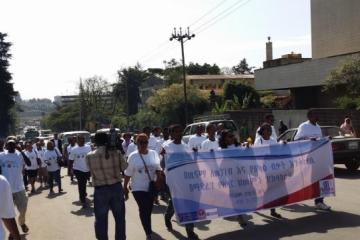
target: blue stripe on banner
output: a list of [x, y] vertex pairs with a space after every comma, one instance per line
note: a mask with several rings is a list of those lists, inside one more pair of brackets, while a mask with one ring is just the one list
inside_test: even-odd
[[[203, 162], [207, 159], [215, 160], [218, 159], [227, 160], [225, 159], [234, 160], [232, 159], [240, 160], [263, 159], [272, 160], [272, 159], [276, 160], [286, 158], [295, 157], [310, 153], [316, 150], [331, 141], [327, 138], [323, 138], [315, 141], [311, 140], [293, 142], [286, 144], [280, 144], [268, 146], [251, 147], [249, 148], [242, 147], [237, 149], [225, 149], [212, 152], [185, 152], [171, 153], [166, 161], [166, 170], [170, 171], [178, 167], [200, 161]], [[270, 153], [264, 154], [264, 149], [270, 149]]]

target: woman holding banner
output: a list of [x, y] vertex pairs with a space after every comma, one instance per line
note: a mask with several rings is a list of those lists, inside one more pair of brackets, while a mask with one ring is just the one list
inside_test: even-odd
[[128, 166], [125, 171], [124, 192], [127, 196], [129, 192], [128, 184], [131, 178], [131, 185], [132, 193], [137, 203], [139, 210], [140, 219], [143, 227], [146, 234], [146, 239], [151, 240], [152, 238], [151, 216], [153, 205], [154, 194], [149, 188], [151, 182], [156, 181], [157, 185], [159, 185], [161, 178], [161, 172], [160, 161], [159, 156], [157, 152], [148, 148], [148, 138], [146, 134], [139, 134], [136, 139], [138, 150], [130, 154], [128, 160]]
[[[219, 143], [220, 149], [234, 149], [239, 147], [239, 144], [236, 139], [232, 132], [228, 130], [223, 130], [220, 134]], [[247, 226], [247, 222], [244, 217], [244, 215], [238, 215], [238, 221], [241, 227], [243, 227], [243, 228]]]
[[[272, 128], [270, 124], [268, 123], [263, 123], [257, 133], [259, 134], [259, 137], [255, 140], [254, 145], [254, 146], [269, 145], [274, 145], [279, 143], [275, 139], [271, 137], [272, 133]], [[271, 211], [271, 216], [272, 216], [276, 218], [282, 218], [282, 216], [278, 213], [277, 213], [275, 208], [272, 208]]]

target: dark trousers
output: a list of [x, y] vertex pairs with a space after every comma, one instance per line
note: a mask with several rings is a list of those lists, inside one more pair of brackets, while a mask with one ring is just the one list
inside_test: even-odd
[[94, 202], [95, 224], [95, 228], [96, 238], [99, 240], [108, 240], [108, 214], [109, 210], [111, 210], [115, 220], [115, 240], [126, 240], [125, 217], [125, 211], [124, 196], [123, 189], [121, 183], [117, 183], [115, 184], [95, 187], [94, 194]]
[[67, 172], [68, 176], [71, 176], [71, 180], [73, 180], [73, 176], [74, 172], [73, 167], [74, 160], [68, 160], [67, 165]]
[[[165, 217], [170, 219], [174, 214], [175, 213], [171, 197], [168, 204], [168, 206], [165, 213]], [[190, 224], [185, 224], [185, 226], [187, 234], [194, 232], [194, 224], [192, 223], [188, 223]]]
[[76, 177], [78, 184], [78, 189], [80, 202], [84, 204], [85, 202], [86, 204], [86, 198], [87, 194], [86, 191], [86, 187], [87, 181], [90, 175], [90, 172], [83, 172], [78, 170], [74, 170], [74, 173]]
[[314, 200], [315, 204], [320, 203], [324, 203], [324, 198], [317, 198]]
[[56, 170], [58, 171], [50, 172], [49, 170], [48, 175], [48, 182], [50, 190], [54, 189], [53, 188], [54, 182], [54, 179], [58, 185], [59, 189], [61, 189], [61, 183], [60, 170]]
[[139, 214], [142, 225], [147, 236], [148, 235], [152, 233], [151, 222], [151, 215], [153, 207], [153, 198], [149, 192], [141, 191], [134, 191], [132, 193], [137, 203], [139, 210]]
[[23, 179], [24, 185], [27, 189], [28, 183], [28, 175], [26, 170], [24, 171], [23, 172]]

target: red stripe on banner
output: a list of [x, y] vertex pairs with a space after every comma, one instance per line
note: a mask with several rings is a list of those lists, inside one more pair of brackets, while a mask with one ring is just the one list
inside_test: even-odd
[[285, 196], [268, 203], [256, 209], [258, 210], [267, 208], [271, 208], [289, 204], [295, 203], [306, 200], [313, 199], [319, 197], [320, 197], [320, 189], [319, 182], [323, 180], [332, 179], [334, 178], [333, 174], [332, 174], [298, 191]]

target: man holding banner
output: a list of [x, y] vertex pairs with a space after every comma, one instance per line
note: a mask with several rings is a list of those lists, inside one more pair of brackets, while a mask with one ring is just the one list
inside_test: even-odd
[[[163, 147], [161, 154], [163, 154], [165, 159], [165, 168], [166, 166], [166, 156], [172, 153], [177, 153], [182, 154], [191, 151], [186, 143], [182, 143], [182, 134], [183, 130], [181, 126], [179, 125], [173, 125], [170, 130], [171, 132], [172, 140], [168, 144], [164, 144]], [[174, 208], [173, 203], [171, 197], [170, 198], [166, 212], [164, 216], [165, 220], [165, 224], [168, 230], [172, 232], [172, 226], [171, 219], [174, 214]], [[199, 239], [198, 235], [194, 232], [194, 224], [192, 223], [187, 223], [189, 224], [185, 224], [185, 226], [187, 234], [189, 240], [197, 240]], [[176, 179], [172, 179], [172, 181], [177, 181]], [[168, 178], [165, 179], [168, 181]]]
[[[184, 147], [182, 152], [172, 151], [167, 151], [165, 161], [167, 183], [171, 192], [172, 200], [178, 223], [186, 224], [213, 219], [239, 215], [296, 203], [306, 200], [335, 195], [333, 157], [331, 143], [328, 138], [323, 138], [316, 141], [309, 140], [292, 142], [285, 144], [267, 145], [249, 148], [231, 148], [214, 151], [198, 152], [187, 151]], [[177, 147], [181, 146], [181, 139], [179, 143], [173, 145]]]
[[[310, 139], [315, 140], [322, 137], [322, 132], [320, 127], [317, 123], [319, 119], [315, 112], [313, 110], [309, 110], [307, 114], [308, 120], [308, 121], [301, 123], [298, 128], [297, 132], [294, 138], [295, 142], [297, 140], [306, 140]], [[324, 198], [316, 198], [315, 201], [315, 207], [321, 210], [329, 210], [332, 208], [324, 203]]]

